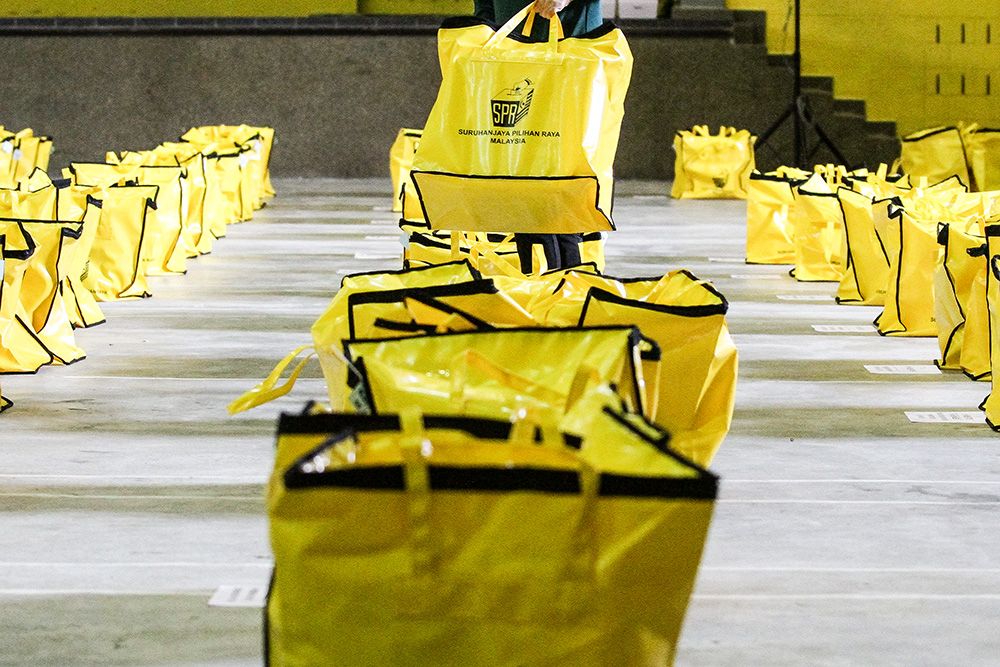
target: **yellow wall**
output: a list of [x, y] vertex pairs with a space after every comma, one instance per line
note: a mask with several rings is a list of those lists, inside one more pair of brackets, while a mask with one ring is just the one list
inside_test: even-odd
[[[895, 120], [902, 135], [926, 127], [964, 120], [1000, 128], [1000, 0], [959, 1], [955, 0], [801, 0], [803, 73], [834, 77], [836, 97], [866, 100], [869, 120]], [[727, 0], [728, 8], [766, 10], [768, 50], [773, 53], [790, 53], [793, 47], [793, 30], [789, 11], [792, 0]]]
[[305, 16], [317, 14], [359, 13], [374, 14], [441, 14], [448, 15], [471, 14], [474, 0], [258, 0], [251, 2], [236, 2], [219, 0], [6, 0], [0, 4], [0, 16], [11, 17], [85, 17], [108, 16], [145, 17], [182, 16], [186, 17], [211, 16], [275, 17], [280, 16]]

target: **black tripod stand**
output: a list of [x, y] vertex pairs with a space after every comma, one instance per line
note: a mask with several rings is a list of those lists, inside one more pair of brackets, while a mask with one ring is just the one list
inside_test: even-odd
[[791, 117], [793, 124], [793, 140], [794, 166], [805, 169], [804, 158], [804, 151], [807, 139], [806, 134], [807, 128], [812, 129], [820, 140], [809, 153], [810, 158], [821, 145], [825, 145], [837, 159], [839, 164], [848, 166], [847, 160], [824, 130], [815, 120], [812, 114], [807, 97], [802, 94], [801, 53], [800, 28], [801, 22], [801, 0], [794, 0], [794, 50], [792, 55], [793, 71], [793, 86], [792, 101], [767, 130], [760, 135], [756, 144], [757, 148], [764, 146], [774, 133]]

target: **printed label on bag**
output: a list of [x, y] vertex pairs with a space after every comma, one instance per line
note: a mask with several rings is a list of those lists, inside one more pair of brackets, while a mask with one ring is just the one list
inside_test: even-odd
[[218, 587], [208, 602], [208, 606], [221, 607], [263, 608], [266, 603], [267, 587], [262, 585], [223, 585]]
[[458, 136], [480, 137], [489, 136], [491, 144], [527, 144], [528, 138], [557, 138], [561, 136], [558, 130], [541, 130], [515, 129], [527, 116], [530, 110], [535, 90], [533, 82], [526, 78], [495, 94], [490, 101], [490, 115], [493, 128], [463, 128], [458, 130]]
[[813, 331], [824, 333], [869, 333], [875, 331], [874, 327], [870, 325], [812, 325]]
[[867, 371], [872, 374], [901, 375], [941, 375], [941, 371], [938, 367], [931, 364], [907, 365], [874, 365], [866, 364], [864, 366]]
[[957, 423], [980, 424], [985, 423], [985, 416], [983, 412], [979, 411], [973, 411], [937, 412], [907, 411], [906, 415], [910, 422], [915, 423]]
[[777, 294], [776, 298], [783, 301], [819, 302], [829, 302], [834, 300], [832, 296], [817, 294]]
[[534, 92], [534, 86], [531, 80], [527, 78], [516, 83], [508, 89], [504, 89], [491, 100], [491, 110], [494, 127], [505, 128], [512, 128], [522, 121], [529, 111]]

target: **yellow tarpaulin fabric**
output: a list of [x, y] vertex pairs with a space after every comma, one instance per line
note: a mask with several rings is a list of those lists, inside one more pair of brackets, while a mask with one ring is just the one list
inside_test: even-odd
[[605, 437], [573, 449], [547, 435], [540, 445], [532, 436], [534, 429], [481, 419], [411, 418], [328, 415], [281, 417], [276, 466], [268, 487], [268, 509], [275, 568], [267, 606], [267, 652], [271, 666], [428, 664], [449, 665], [575, 665], [583, 667], [672, 663], [711, 516], [717, 481], [711, 474], [683, 460], [618, 413], [600, 411], [593, 430]]
[[534, 43], [518, 40], [510, 35], [531, 10], [530, 4], [499, 30], [476, 18], [446, 20], [437, 36], [443, 80], [436, 103], [429, 115], [411, 173], [428, 223], [434, 229], [509, 232], [577, 233], [612, 229], [613, 165], [632, 67], [632, 56], [622, 32], [609, 23], [586, 36], [562, 38], [557, 19], [548, 42]]

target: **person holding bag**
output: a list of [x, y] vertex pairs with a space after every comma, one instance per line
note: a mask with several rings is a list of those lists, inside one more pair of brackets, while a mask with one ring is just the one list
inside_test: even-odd
[[[515, 240], [522, 272], [529, 275], [533, 270], [532, 249], [534, 245], [541, 245], [545, 255], [548, 271], [581, 264], [580, 244], [583, 238], [583, 234], [544, 234], [516, 233]], [[550, 19], [559, 14], [566, 36], [579, 36], [597, 28], [603, 23], [600, 0], [534, 0], [534, 8], [543, 18]], [[528, 4], [522, 0], [475, 0], [475, 16], [502, 25]], [[531, 34], [532, 41], [543, 41], [548, 37], [543, 22], [535, 22]]]

